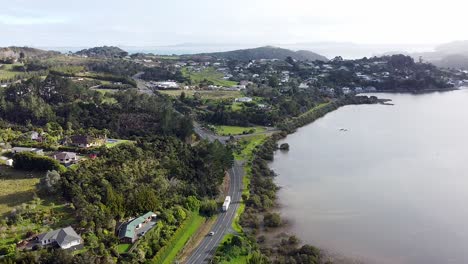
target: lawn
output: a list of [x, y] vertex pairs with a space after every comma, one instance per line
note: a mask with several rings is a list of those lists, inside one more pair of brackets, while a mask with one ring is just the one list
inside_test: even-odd
[[120, 144], [132, 142], [134, 141], [119, 139], [107, 139], [107, 141], [105, 145], [107, 146], [105, 147], [111, 148], [116, 146]]
[[42, 174], [27, 172], [20, 171], [4, 166], [0, 166], [0, 215], [2, 215], [9, 212], [15, 207], [33, 200], [33, 198], [36, 186]]
[[151, 263], [162, 264], [169, 264], [173, 263], [178, 255], [182, 250], [188, 241], [192, 236], [199, 228], [205, 221], [205, 218], [201, 216], [197, 213], [191, 213], [188, 219], [185, 220], [182, 227], [179, 228], [166, 246], [161, 249]]
[[230, 135], [240, 135], [246, 133], [250, 131], [254, 131], [251, 133], [258, 133], [266, 131], [266, 129], [265, 128], [260, 126], [250, 127], [230, 126], [215, 126], [215, 132], [219, 135], [227, 136]]
[[213, 85], [219, 86], [230, 87], [236, 85], [237, 83], [233, 81], [223, 79], [224, 75], [220, 72], [216, 71], [216, 69], [210, 67], [198, 72], [192, 71], [188, 71], [185, 67], [182, 71], [183, 75], [191, 79], [193, 83], [199, 83], [205, 80], [209, 81], [213, 83]]
[[242, 93], [239, 91], [226, 91], [206, 90], [159, 90], [160, 93], [175, 97], [179, 97], [183, 91], [187, 97], [193, 97], [196, 92], [200, 94], [202, 99], [214, 99], [212, 100], [221, 99], [232, 99], [237, 98], [242, 96]]
[[122, 254], [128, 252], [128, 251], [132, 246], [132, 244], [120, 244], [117, 246], [117, 250], [119, 254]]

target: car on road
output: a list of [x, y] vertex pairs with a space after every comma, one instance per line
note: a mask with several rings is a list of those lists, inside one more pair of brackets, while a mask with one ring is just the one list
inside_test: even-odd
[[212, 231], [207, 234], [210, 236], [214, 236], [215, 232]]

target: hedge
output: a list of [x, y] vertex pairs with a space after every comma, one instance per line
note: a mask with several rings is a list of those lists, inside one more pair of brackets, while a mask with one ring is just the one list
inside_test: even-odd
[[49, 157], [43, 156], [38, 155], [30, 152], [23, 152], [21, 153], [16, 153], [13, 157], [13, 165], [15, 169], [33, 171], [31, 170], [42, 171], [48, 171], [55, 170], [59, 172], [63, 172], [67, 169], [57, 161]]

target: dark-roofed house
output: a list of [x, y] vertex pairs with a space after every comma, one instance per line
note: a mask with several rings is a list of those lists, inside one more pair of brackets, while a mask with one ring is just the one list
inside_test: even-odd
[[[121, 226], [118, 233], [119, 239], [122, 243], [134, 243], [138, 238], [137, 234], [142, 234], [143, 236], [145, 232], [151, 228], [154, 224], [150, 226], [149, 225], [147, 229], [145, 228], [144, 228], [148, 223], [149, 222], [155, 219], [157, 215], [154, 213], [150, 211], [145, 214], [126, 223]], [[138, 231], [142, 229], [146, 229], [146, 230], [140, 232]]]
[[83, 135], [75, 135], [70, 137], [71, 143], [72, 145], [83, 148], [87, 148], [97, 146], [99, 146], [103, 144], [103, 140], [102, 139], [98, 139], [91, 136]]
[[55, 154], [54, 153], [53, 158], [58, 161], [60, 162], [58, 163], [64, 164], [68, 164], [77, 162], [78, 160], [76, 153], [72, 152], [60, 152]]
[[68, 249], [79, 245], [83, 242], [82, 238], [77, 234], [73, 228], [69, 226], [65, 228], [55, 230], [45, 233], [41, 234], [37, 236], [37, 240], [42, 246], [49, 245], [53, 245], [57, 244], [60, 248], [64, 249]]

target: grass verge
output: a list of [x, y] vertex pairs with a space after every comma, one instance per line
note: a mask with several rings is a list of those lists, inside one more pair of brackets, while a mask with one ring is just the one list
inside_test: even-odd
[[265, 128], [260, 126], [250, 127], [230, 126], [224, 126], [220, 125], [222, 126], [215, 126], [215, 132], [219, 135], [225, 136], [234, 135], [239, 135], [244, 134], [249, 132], [252, 133], [258, 133], [266, 131], [266, 129]]
[[191, 213], [190, 215], [172, 237], [170, 241], [162, 248], [159, 251], [153, 259], [152, 263], [159, 264], [170, 264], [174, 262], [176, 258], [179, 253], [184, 247], [187, 242], [190, 238], [199, 228], [206, 219], [197, 213]]

